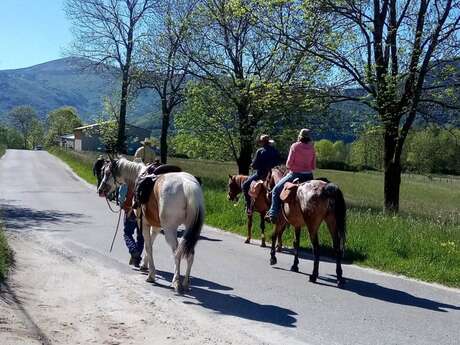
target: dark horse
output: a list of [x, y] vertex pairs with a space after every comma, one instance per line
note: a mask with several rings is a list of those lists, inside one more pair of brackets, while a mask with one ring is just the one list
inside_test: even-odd
[[333, 245], [336, 256], [336, 266], [337, 284], [340, 288], [345, 282], [342, 276], [341, 260], [343, 256], [346, 236], [346, 207], [343, 195], [339, 187], [334, 184], [319, 180], [312, 180], [301, 184], [287, 183], [281, 194], [281, 198], [283, 202], [282, 214], [279, 218], [272, 236], [272, 240], [270, 264], [273, 265], [277, 262], [275, 251], [275, 240], [278, 235], [284, 231], [286, 224], [292, 225], [295, 230], [295, 234], [294, 249], [295, 253], [294, 262], [291, 268], [292, 271], [298, 272], [300, 238], [301, 226], [306, 225], [308, 230], [313, 249], [314, 259], [314, 266], [312, 274], [310, 276], [310, 281], [315, 282], [318, 276], [319, 262], [320, 255], [319, 250], [318, 230], [323, 219], [326, 223], [333, 241]]
[[[254, 210], [260, 214], [261, 242], [261, 247], [266, 247], [265, 236], [265, 216], [271, 205], [271, 197], [269, 192], [275, 185], [285, 174], [285, 169], [279, 168], [273, 168], [271, 172], [265, 181], [256, 181], [252, 183], [249, 193], [251, 197], [251, 209]], [[242, 186], [248, 177], [245, 175], [229, 175], [228, 188], [228, 199], [235, 202], [238, 201], [238, 196], [242, 191]], [[247, 215], [248, 219], [248, 233], [245, 243], [250, 243], [252, 236], [252, 231], [253, 217], [252, 212]], [[277, 251], [281, 251], [282, 247], [282, 230], [279, 234], [278, 240]]]

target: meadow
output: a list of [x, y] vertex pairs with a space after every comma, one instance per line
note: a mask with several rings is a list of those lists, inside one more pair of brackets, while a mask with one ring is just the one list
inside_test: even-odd
[[[347, 238], [345, 258], [346, 262], [400, 274], [430, 282], [437, 282], [448, 286], [460, 287], [460, 179], [454, 177], [433, 179], [425, 176], [404, 175], [402, 179], [401, 192], [401, 211], [399, 215], [386, 215], [382, 213], [383, 187], [383, 175], [378, 172], [347, 172], [331, 170], [316, 170], [315, 177], [323, 176], [338, 184], [343, 191], [348, 205]], [[243, 201], [235, 205], [227, 200], [226, 193], [228, 174], [235, 174], [237, 170], [233, 163], [199, 160], [171, 159], [168, 163], [177, 164], [185, 170], [202, 178], [206, 202], [206, 224], [242, 235], [246, 235], [246, 217], [243, 211]], [[90, 183], [96, 183], [90, 170], [96, 154], [83, 154], [52, 148], [51, 152], [69, 164], [74, 171]], [[331, 246], [329, 234], [323, 225], [320, 233], [321, 243], [324, 255], [331, 254]], [[284, 246], [292, 246], [293, 230], [287, 230], [283, 239]], [[301, 245], [304, 250], [311, 251], [309, 240], [304, 230]], [[258, 226], [254, 226], [254, 239], [260, 236]], [[272, 226], [268, 225], [268, 236]], [[257, 218], [253, 224], [258, 224]]]

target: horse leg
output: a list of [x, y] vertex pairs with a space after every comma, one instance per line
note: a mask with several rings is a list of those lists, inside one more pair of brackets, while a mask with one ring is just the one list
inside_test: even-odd
[[326, 218], [326, 222], [333, 241], [334, 250], [336, 257], [336, 271], [337, 285], [340, 289], [345, 284], [345, 280], [343, 277], [343, 273], [341, 265], [341, 261], [343, 253], [340, 242], [338, 231], [336, 224], [335, 217], [329, 216]]
[[277, 263], [275, 245], [276, 245], [276, 241], [278, 230], [279, 232], [280, 224], [278, 223], [276, 223], [273, 230], [271, 238], [271, 242], [270, 261], [270, 265], [273, 265]]
[[165, 238], [171, 249], [173, 254], [174, 260], [174, 274], [171, 285], [176, 292], [181, 292], [182, 288], [180, 282], [180, 267], [181, 257], [176, 252], [178, 246], [177, 233], [177, 225], [173, 225], [169, 226], [164, 226], [163, 229], [165, 234]]
[[250, 243], [252, 236], [252, 228], [253, 216], [252, 214], [248, 214], [248, 229], [247, 238], [245, 242], [246, 244]]
[[194, 258], [194, 254], [192, 254], [187, 257], [187, 262], [186, 271], [182, 284], [183, 290], [188, 291], [190, 290], [190, 276], [191, 268], [193, 264]]
[[158, 228], [151, 227], [147, 225], [143, 225], [144, 245], [146, 253], [146, 257], [148, 265], [149, 273], [146, 281], [151, 283], [155, 283], [155, 267], [153, 257], [153, 244], [156, 237], [160, 229]]
[[279, 231], [278, 230], [277, 238], [277, 242], [276, 251], [278, 252], [282, 252], [282, 248], [283, 246], [282, 241], [282, 237], [287, 226], [286, 224], [285, 226], [281, 227]]
[[314, 283], [318, 277], [319, 261], [319, 250], [318, 231], [318, 227], [310, 228], [309, 226], [308, 230], [310, 235], [310, 239], [313, 250], [313, 255], [315, 256], [315, 260], [313, 264], [313, 271], [311, 275], [310, 276], [310, 280], [313, 284]]
[[296, 227], [295, 229], [295, 233], [294, 252], [294, 262], [291, 268], [291, 271], [296, 272], [298, 272], [299, 271], [298, 266], [299, 261], [298, 256], [299, 256], [300, 238], [301, 227]]
[[264, 216], [265, 218], [265, 213], [260, 213], [260, 219], [261, 237], [261, 247], [266, 247], [265, 234], [265, 221]]

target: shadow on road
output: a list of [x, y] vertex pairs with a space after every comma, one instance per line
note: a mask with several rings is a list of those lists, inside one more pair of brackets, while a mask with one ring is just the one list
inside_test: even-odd
[[193, 286], [192, 280], [192, 289], [190, 295], [198, 302], [188, 301], [184, 301], [185, 304], [197, 305], [214, 311], [221, 314], [235, 316], [251, 320], [273, 324], [285, 327], [295, 327], [297, 313], [291, 310], [273, 305], [260, 304], [238, 296], [200, 288]]
[[[54, 210], [40, 210], [9, 204], [11, 203], [0, 203], [0, 213], [3, 219], [4, 224], [8, 230], [28, 230], [32, 228], [36, 231], [47, 231], [49, 230], [45, 227], [51, 224], [81, 224], [85, 215], [78, 213], [71, 213]], [[50, 229], [49, 231], [66, 231], [62, 230]], [[41, 229], [37, 229], [37, 227], [44, 227]]]
[[[200, 235], [199, 240], [204, 240], [214, 242], [218, 242], [222, 241], [221, 239], [211, 238], [206, 236]], [[183, 236], [184, 229], [179, 229], [177, 232], [178, 239], [179, 238]]]
[[[203, 279], [195, 277], [191, 277], [191, 285], [194, 287], [198, 286], [203, 287], [205, 287], [212, 290], [221, 290], [226, 291], [233, 290], [233, 288]], [[160, 276], [161, 277], [165, 280], [169, 282], [171, 282], [173, 277], [173, 274], [169, 272], [158, 270], [156, 270], [156, 275]]]
[[[251, 320], [279, 325], [286, 327], [295, 327], [297, 313], [291, 310], [273, 305], [263, 305], [235, 295], [218, 292], [217, 290], [221, 290], [226, 291], [233, 290], [233, 288], [199, 278], [192, 277], [191, 284], [191, 292], [183, 297], [193, 299], [197, 302], [190, 300], [184, 301], [184, 303], [203, 307], [225, 315], [231, 315]], [[169, 272], [157, 270], [155, 273], [170, 283], [174, 275]], [[166, 287], [161, 284], [160, 287]]]
[[[415, 296], [409, 293], [399, 290], [378, 285], [378, 284], [365, 281], [346, 278], [346, 283], [343, 289], [347, 291], [353, 292], [364, 297], [380, 300], [386, 302], [421, 308], [441, 312], [449, 312], [445, 309], [460, 310], [460, 306], [457, 306]], [[334, 275], [334, 278], [324, 277], [320, 277], [320, 279], [335, 284], [336, 280]], [[318, 284], [332, 287], [331, 285], [318, 282]]]

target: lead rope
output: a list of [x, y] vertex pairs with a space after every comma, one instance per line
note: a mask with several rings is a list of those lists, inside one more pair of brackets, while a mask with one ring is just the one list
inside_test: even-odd
[[106, 201], [110, 211], [114, 213], [118, 213], [121, 212], [122, 208], [120, 206], [119, 211], [113, 210], [113, 208], [111, 206], [109, 201], [107, 197], [106, 196]]
[[120, 222], [121, 218], [122, 209], [120, 208], [117, 224], [116, 228], [111, 244], [110, 248], [109, 253], [111, 253], [113, 248], [114, 242], [116, 238], [119, 227]]

